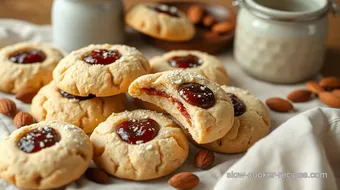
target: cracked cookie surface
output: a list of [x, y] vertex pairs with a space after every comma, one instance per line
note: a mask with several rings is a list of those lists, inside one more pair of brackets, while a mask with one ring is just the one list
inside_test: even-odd
[[266, 107], [259, 99], [252, 95], [247, 91], [243, 90], [239, 88], [232, 87], [222, 86], [223, 90], [224, 90], [228, 93], [234, 94], [237, 98], [243, 102], [246, 108], [244, 113], [238, 116], [235, 116], [234, 124], [231, 130], [225, 136], [218, 140], [208, 144], [202, 145], [201, 146], [216, 152], [227, 153], [237, 153], [246, 151], [249, 148], [256, 142], [267, 135], [270, 129], [270, 124], [271, 122], [269, 113]]
[[[124, 112], [116, 114], [112, 114], [106, 121], [102, 123], [95, 129], [90, 138], [94, 147], [94, 157], [93, 159], [97, 166], [103, 169], [108, 173], [119, 178], [134, 180], [146, 180], [158, 178], [166, 175], [172, 172], [181, 166], [187, 158], [189, 149], [188, 142], [182, 130], [174, 121], [160, 113], [146, 110], [137, 110], [130, 112]], [[160, 126], [155, 137], [149, 141], [136, 144], [132, 144], [125, 141], [118, 135], [117, 130], [122, 123], [128, 121], [132, 121], [136, 122], [147, 119], [150, 119], [156, 122]], [[137, 134], [141, 132], [136, 129]]]
[[[16, 93], [21, 90], [28, 88], [33, 88], [38, 89], [47, 84], [52, 80], [52, 74], [53, 70], [61, 59], [64, 57], [57, 49], [45, 44], [33, 43], [19, 43], [17, 44], [5, 47], [0, 50], [0, 63], [1, 67], [0, 72], [0, 90], [9, 93]], [[33, 50], [42, 52], [44, 58], [37, 62], [32, 59], [31, 58], [32, 62], [23, 64], [14, 62], [15, 58], [11, 61], [11, 55], [25, 51], [28, 50]], [[23, 57], [16, 56], [22, 63]]]
[[[129, 88], [129, 93], [132, 97], [140, 99], [144, 101], [149, 102], [161, 108], [174, 117], [192, 136], [195, 141], [200, 144], [210, 143], [224, 136], [232, 127], [234, 119], [234, 115], [233, 106], [227, 93], [218, 85], [205, 78], [204, 76], [198, 74], [180, 70], [175, 70], [173, 71], [169, 71], [141, 76], [132, 83]], [[208, 93], [215, 99], [215, 103], [208, 108], [204, 108], [193, 105], [185, 100], [182, 95], [181, 91], [178, 91], [181, 86], [190, 83], [195, 83], [202, 86], [201, 89], [208, 89], [212, 92]], [[150, 94], [147, 90], [150, 89], [154, 90], [157, 92]], [[204, 98], [201, 103], [205, 101]], [[198, 95], [199, 98], [202, 95]], [[206, 93], [201, 94], [205, 95]]]
[[176, 7], [172, 7], [162, 4], [148, 3], [150, 4], [139, 4], [130, 9], [127, 13], [125, 19], [128, 25], [138, 31], [147, 35], [160, 39], [171, 41], [184, 41], [189, 40], [194, 37], [195, 33], [195, 28], [191, 21], [187, 17], [183, 12], [179, 11]]
[[[136, 49], [135, 48], [123, 45], [114, 45], [104, 44], [102, 45], [92, 45], [72, 52], [62, 60], [60, 62], [53, 72], [53, 78], [56, 83], [57, 87], [71, 94], [78, 96], [87, 96], [91, 94], [95, 95], [98, 97], [104, 97], [119, 94], [127, 91], [129, 85], [133, 80], [142, 75], [150, 73], [150, 66], [148, 61], [141, 52]], [[94, 59], [87, 57], [95, 51], [101, 51], [99, 50], [111, 51], [108, 53], [103, 53], [99, 58], [105, 61], [104, 65], [99, 63], [94, 64], [89, 63]], [[111, 52], [118, 52], [115, 59], [104, 59], [109, 57]], [[107, 63], [108, 60], [112, 60], [112, 62]]]
[[[165, 71], [181, 69], [190, 72], [194, 72], [202, 75], [206, 77], [210, 80], [215, 82], [221, 85], [227, 85], [231, 83], [230, 79], [226, 70], [224, 66], [217, 58], [204, 52], [196, 51], [178, 50], [176, 51], [171, 51], [164, 54], [160, 56], [156, 56], [150, 59], [151, 71], [153, 73], [161, 72]], [[175, 67], [172, 63], [172, 58], [177, 58], [177, 60], [182, 58], [181, 62], [185, 61], [189, 61], [192, 65], [190, 65], [186, 68], [181, 68]], [[198, 64], [195, 65], [191, 63], [197, 60], [184, 60], [188, 55], [197, 59]]]
[[92, 132], [97, 125], [105, 120], [109, 116], [114, 112], [120, 112], [125, 110], [125, 106], [127, 102], [126, 94], [121, 94], [113, 96], [107, 97], [94, 97], [84, 100], [63, 97], [60, 90], [56, 86], [53, 81], [41, 89], [32, 101], [31, 110], [32, 114], [36, 120], [40, 121], [45, 120], [58, 120], [67, 122], [75, 125], [84, 130], [88, 134]]
[[[57, 188], [67, 184], [79, 178], [87, 169], [92, 159], [93, 150], [92, 145], [88, 137], [82, 130], [75, 126], [64, 122], [54, 121], [45, 121], [38, 123], [23, 127], [13, 132], [11, 135], [0, 142], [0, 177], [8, 182], [13, 184], [20, 188], [31, 189], [48, 189]], [[56, 131], [60, 138], [60, 140], [53, 145], [44, 148], [44, 141], [40, 143], [41, 150], [33, 153], [27, 153], [21, 150], [18, 143], [25, 136], [26, 140], [34, 138], [34, 137], [26, 135], [34, 130], [44, 130], [46, 127], [51, 128]], [[50, 138], [49, 134], [45, 137]]]

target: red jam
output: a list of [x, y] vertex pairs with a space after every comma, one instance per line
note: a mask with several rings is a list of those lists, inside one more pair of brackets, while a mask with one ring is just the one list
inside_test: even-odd
[[190, 54], [186, 56], [178, 56], [172, 57], [172, 58], [168, 60], [168, 62], [172, 67], [181, 68], [195, 68], [201, 66], [203, 63], [203, 61], [196, 56]]
[[233, 104], [234, 108], [234, 116], [241, 116], [246, 111], [246, 107], [244, 103], [234, 94], [230, 93], [228, 93], [229, 96]]
[[46, 56], [44, 52], [39, 50], [33, 49], [28, 49], [26, 50], [18, 51], [13, 53], [9, 56], [9, 60], [14, 63], [21, 64], [26, 64], [39, 63], [43, 62], [46, 58]]
[[140, 144], [145, 143], [152, 140], [157, 135], [159, 130], [159, 126], [157, 122], [152, 119], [147, 118], [149, 119], [137, 120], [130, 120], [122, 122], [117, 128], [116, 132], [121, 139], [122, 140], [130, 144]]
[[58, 133], [52, 128], [48, 127], [39, 127], [27, 133], [23, 136], [21, 138], [18, 143], [18, 147], [23, 151], [27, 153], [34, 153], [46, 148], [53, 146], [55, 144], [60, 141], [60, 137]]
[[158, 5], [160, 6], [149, 7], [155, 11], [157, 11], [157, 12], [165, 14], [172, 17], [176, 17], [176, 18], [180, 17], [179, 15], [176, 7], [173, 7], [165, 5]]
[[163, 91], [157, 90], [154, 88], [143, 88], [140, 90], [146, 93], [146, 94], [151, 95], [157, 96], [164, 97], [168, 99], [175, 104], [177, 108], [187, 120], [187, 121], [191, 126], [191, 122], [190, 119], [191, 119], [190, 115], [184, 105], [178, 100], [170, 96], [170, 95]]
[[83, 57], [83, 61], [84, 61], [89, 64], [96, 65], [107, 65], [113, 63], [118, 60], [121, 56], [121, 54], [116, 50], [97, 49], [96, 49], [94, 50], [93, 50], [87, 55]]
[[62, 90], [59, 90], [59, 94], [60, 93], [62, 97], [69, 99], [73, 99], [81, 101], [86, 100], [92, 99], [96, 97], [95, 95], [91, 94], [88, 96], [87, 97], [77, 96], [70, 94]]
[[184, 83], [178, 88], [178, 92], [181, 97], [190, 104], [194, 106], [197, 106], [206, 109], [211, 108], [215, 103], [215, 98], [214, 94], [207, 86], [196, 83]]

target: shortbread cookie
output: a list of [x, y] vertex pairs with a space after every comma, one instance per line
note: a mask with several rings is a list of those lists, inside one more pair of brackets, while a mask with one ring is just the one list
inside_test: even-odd
[[64, 122], [54, 121], [46, 121], [26, 126], [15, 131], [8, 137], [0, 142], [0, 177], [6, 181], [11, 183], [20, 188], [31, 189], [54, 189], [65, 185], [79, 178], [87, 169], [92, 159], [93, 152], [92, 145], [87, 135], [82, 130], [75, 126]]
[[230, 79], [224, 66], [217, 58], [213, 56], [202, 52], [198, 51], [176, 50], [178, 51], [173, 51], [166, 53], [161, 56], [156, 56], [150, 60], [151, 70], [152, 73], [163, 72], [161, 71], [177, 70], [179, 69], [200, 74], [217, 83], [223, 85], [230, 84]]
[[137, 105], [139, 108], [149, 110], [155, 111], [161, 113], [167, 113], [166, 111], [151, 103], [143, 101], [139, 99], [135, 98], [134, 101]]
[[227, 93], [216, 84], [210, 81], [203, 76], [198, 74], [179, 70], [175, 70], [142, 76], [134, 81], [129, 88], [129, 93], [132, 97], [140, 99], [147, 102], [153, 103], [167, 112], [179, 121], [179, 122], [192, 136], [195, 141], [200, 144], [204, 144], [212, 142], [224, 136], [231, 128], [233, 124], [234, 116], [233, 106]]
[[208, 144], [202, 145], [205, 148], [209, 149], [213, 151], [224, 153], [237, 153], [246, 151], [250, 147], [256, 142], [267, 135], [270, 129], [270, 116], [268, 111], [266, 107], [259, 99], [252, 95], [247, 91], [238, 88], [232, 87], [222, 86], [223, 89], [228, 93], [231, 98], [234, 105], [235, 117], [234, 125], [230, 131], [225, 136], [218, 140]]
[[53, 70], [58, 63], [63, 57], [61, 53], [57, 50], [45, 44], [33, 43], [20, 43], [5, 47], [0, 50], [0, 63], [1, 67], [0, 72], [0, 90], [9, 93], [16, 93], [21, 90], [28, 88], [33, 88], [38, 89], [47, 84], [52, 80], [52, 74]]
[[146, 74], [150, 72], [150, 66], [148, 60], [135, 48], [123, 45], [113, 45], [105, 44], [103, 45], [92, 45], [70, 53], [69, 55], [62, 59], [54, 71], [53, 76], [56, 83], [57, 87], [68, 93], [78, 96], [89, 96], [90, 94], [95, 95], [98, 97], [103, 97], [110, 96], [126, 92], [130, 83], [139, 76]]
[[135, 180], [146, 180], [158, 178], [166, 175], [172, 172], [181, 166], [187, 158], [189, 149], [188, 142], [182, 130], [174, 121], [160, 113], [144, 110], [136, 110], [131, 112], [124, 112], [117, 114], [112, 114], [106, 121], [102, 123], [95, 129], [90, 138], [94, 147], [94, 157], [93, 159], [97, 166], [103, 169], [108, 173], [114, 176], [121, 178]]
[[149, 3], [151, 4], [139, 4], [135, 6], [127, 12], [125, 20], [126, 20], [127, 24], [136, 30], [147, 35], [160, 39], [172, 41], [184, 41], [189, 40], [194, 37], [195, 33], [195, 28], [191, 21], [187, 17], [184, 13], [180, 11], [175, 7], [170, 6], [162, 4]]
[[86, 97], [78, 97], [67, 93], [59, 89], [55, 86], [54, 82], [52, 82], [41, 89], [38, 93], [34, 98], [32, 102], [31, 109], [32, 114], [36, 120], [40, 121], [45, 120], [58, 120], [67, 122], [75, 125], [79, 127], [85, 131], [85, 133], [91, 133], [98, 124], [104, 121], [109, 116], [114, 112], [121, 112], [125, 110], [125, 106], [127, 99], [125, 94], [121, 94], [109, 97], [96, 97], [93, 95]]

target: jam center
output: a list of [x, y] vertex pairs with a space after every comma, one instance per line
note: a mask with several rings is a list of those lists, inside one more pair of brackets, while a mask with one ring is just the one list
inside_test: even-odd
[[184, 83], [178, 88], [178, 92], [179, 94], [185, 101], [194, 106], [197, 106], [206, 109], [211, 108], [215, 103], [215, 97], [213, 92], [207, 86], [196, 83]]
[[94, 65], [107, 65], [113, 63], [118, 60], [121, 56], [121, 54], [116, 50], [97, 49], [93, 50], [89, 53], [90, 54], [84, 56], [83, 59], [86, 63]]
[[18, 143], [18, 147], [23, 151], [27, 153], [34, 153], [46, 148], [53, 146], [55, 144], [60, 141], [60, 137], [58, 133], [52, 128], [48, 127], [39, 127], [27, 133], [23, 136], [21, 138]]
[[77, 96], [70, 94], [62, 90], [59, 90], [59, 94], [60, 93], [62, 97], [69, 99], [75, 99], [80, 101], [92, 99], [96, 97], [95, 95], [91, 94], [88, 96], [87, 97]]
[[9, 60], [14, 63], [21, 64], [42, 63], [46, 58], [46, 56], [44, 52], [39, 50], [33, 49], [28, 49], [26, 50], [18, 51], [13, 53], [9, 56]]
[[125, 121], [120, 124], [119, 125], [116, 131], [118, 135], [121, 139], [122, 140], [130, 144], [140, 144], [145, 143], [152, 140], [157, 135], [159, 130], [159, 126], [157, 122], [152, 119], [147, 118], [149, 119], [135, 120], [131, 120]]
[[196, 56], [190, 54], [186, 56], [178, 56], [172, 57], [172, 58], [168, 60], [168, 62], [172, 67], [181, 68], [193, 68], [200, 67], [203, 63], [202, 59], [201, 59]]
[[246, 107], [244, 103], [234, 94], [230, 93], [228, 93], [229, 97], [230, 97], [234, 107], [234, 116], [241, 116], [246, 111]]
[[180, 17], [178, 13], [178, 11], [176, 7], [169, 6], [165, 5], [158, 5], [160, 6], [149, 7], [155, 11], [157, 11], [157, 12], [165, 14], [172, 17], [176, 17], [176, 18]]

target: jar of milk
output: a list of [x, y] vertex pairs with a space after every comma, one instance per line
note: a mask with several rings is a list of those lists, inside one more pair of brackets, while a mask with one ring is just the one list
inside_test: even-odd
[[100, 44], [104, 43], [115, 44], [120, 44], [124, 42], [124, 9], [122, 0], [54, 0], [52, 11], [52, 13], [53, 43], [68, 52], [81, 48], [90, 44]]

